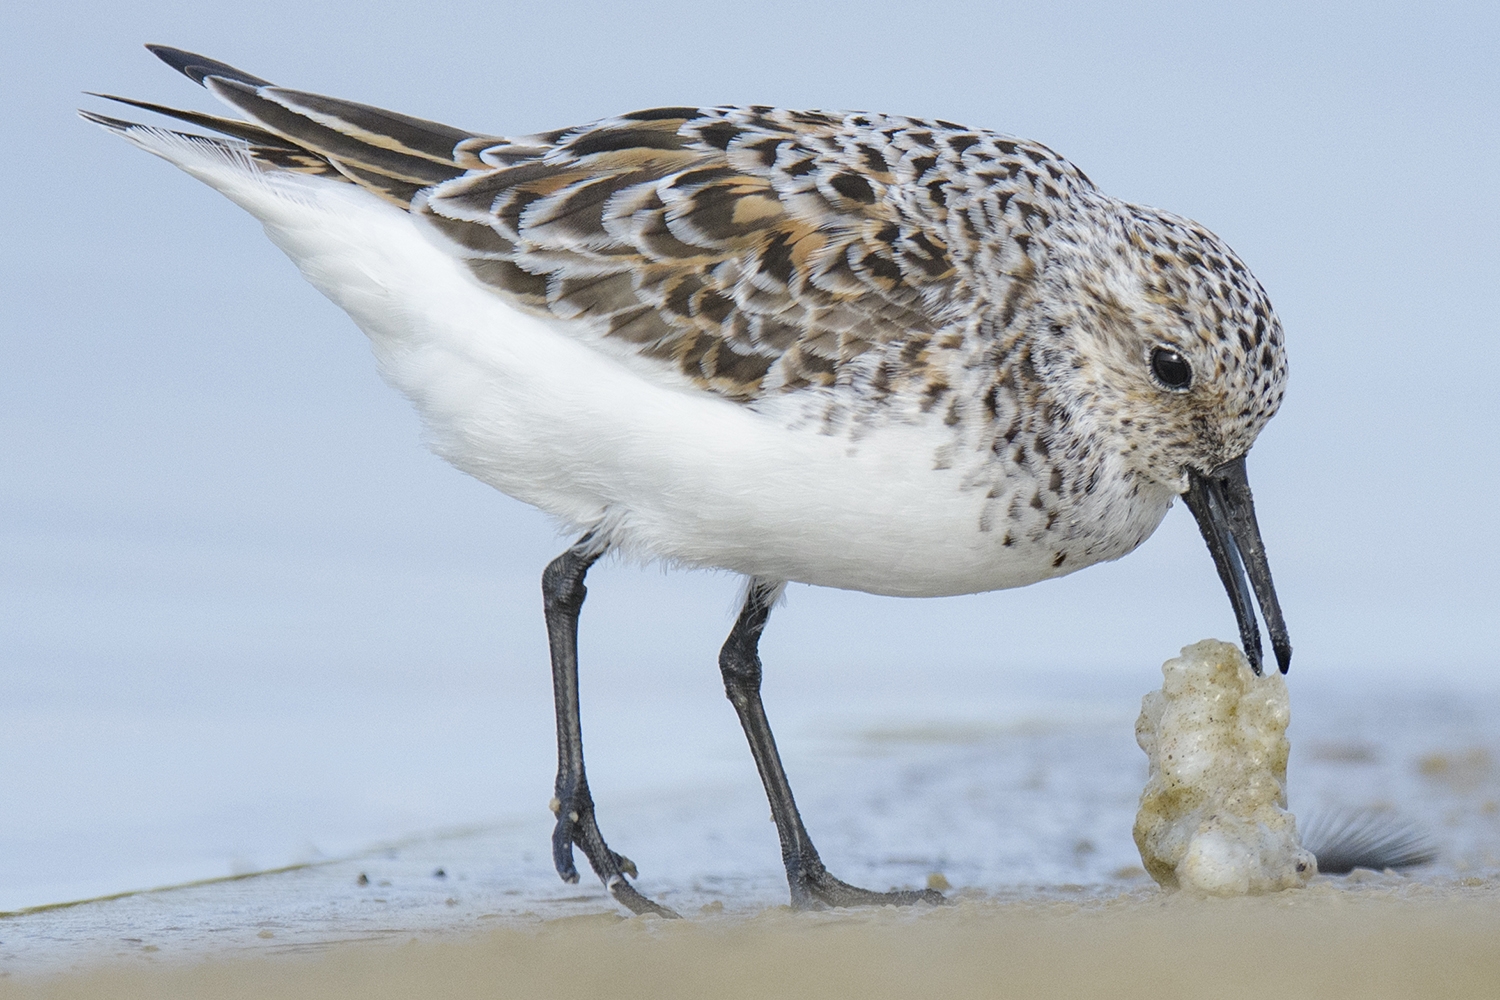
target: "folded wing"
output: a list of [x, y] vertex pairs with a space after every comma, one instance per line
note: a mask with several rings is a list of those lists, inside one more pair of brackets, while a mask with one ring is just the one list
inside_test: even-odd
[[[483, 135], [365, 105], [273, 85], [220, 62], [165, 46], [151, 50], [246, 117], [247, 122], [112, 97], [231, 137], [269, 167], [343, 178], [411, 212], [433, 229], [476, 278], [522, 309], [568, 322], [571, 329], [648, 367], [667, 367], [701, 388], [746, 403], [770, 393], [881, 378], [878, 361], [896, 351], [915, 359], [938, 332], [975, 312], [970, 261], [980, 240], [969, 213], [951, 212], [950, 198], [964, 194], [966, 149], [1001, 139], [943, 123], [870, 115], [788, 111], [763, 107], [656, 108], [552, 133], [516, 138]], [[1024, 234], [1011, 246], [1018, 281], [1029, 272]], [[1003, 219], [990, 222], [1004, 236]]]

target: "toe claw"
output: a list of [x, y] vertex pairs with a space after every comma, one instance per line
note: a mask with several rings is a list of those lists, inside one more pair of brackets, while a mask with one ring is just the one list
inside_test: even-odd
[[573, 856], [574, 824], [561, 819], [555, 828], [553, 836], [553, 856], [554, 866], [563, 881], [571, 884], [580, 881]]
[[614, 899], [637, 915], [652, 914], [670, 919], [680, 919], [681, 915], [670, 908], [662, 905], [641, 894], [621, 875], [615, 875], [606, 882], [606, 887]]
[[600, 877], [611, 897], [635, 914], [653, 914], [669, 918], [678, 918], [679, 914], [639, 893], [627, 879], [638, 878], [638, 868], [631, 859], [610, 849], [599, 832], [590, 801], [572, 796], [554, 798], [550, 804], [558, 819], [553, 832], [552, 841], [554, 865], [564, 882], [574, 884], [579, 881], [579, 873], [574, 860], [574, 847], [581, 849], [594, 872]]
[[798, 909], [820, 909], [824, 907], [845, 907], [893, 905], [902, 906], [924, 903], [935, 905], [945, 905], [949, 901], [936, 889], [876, 891], [864, 889], [844, 882], [828, 873], [819, 863], [815, 869], [788, 875], [792, 885], [792, 906]]

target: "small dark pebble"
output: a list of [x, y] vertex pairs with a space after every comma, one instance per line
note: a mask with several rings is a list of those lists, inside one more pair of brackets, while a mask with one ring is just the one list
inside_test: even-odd
[[356, 881], [358, 885], [365, 886], [369, 884], [369, 879], [366, 873], [361, 872], [358, 876]]
[[438, 867], [433, 873], [433, 877], [441, 879], [448, 877], [443, 867]]

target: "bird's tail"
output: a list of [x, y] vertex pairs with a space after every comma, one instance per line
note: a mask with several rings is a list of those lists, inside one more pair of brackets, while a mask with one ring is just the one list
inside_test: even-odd
[[194, 135], [83, 111], [79, 115], [175, 162], [183, 156], [206, 156], [245, 162], [264, 169], [347, 180], [407, 209], [417, 192], [487, 164], [479, 155], [508, 141], [362, 104], [276, 86], [219, 61], [166, 46], [147, 45], [151, 52], [249, 119], [235, 119], [105, 94], [92, 95], [159, 114], [214, 132], [217, 136]]

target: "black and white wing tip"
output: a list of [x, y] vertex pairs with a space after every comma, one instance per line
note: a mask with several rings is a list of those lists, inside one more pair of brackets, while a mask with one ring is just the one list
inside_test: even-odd
[[220, 61], [194, 53], [168, 46], [148, 43], [145, 47], [165, 63], [200, 85], [204, 85], [207, 78], [212, 77], [229, 80], [254, 87], [273, 85], [269, 81], [259, 78]]

